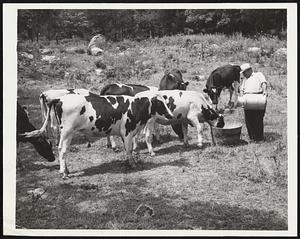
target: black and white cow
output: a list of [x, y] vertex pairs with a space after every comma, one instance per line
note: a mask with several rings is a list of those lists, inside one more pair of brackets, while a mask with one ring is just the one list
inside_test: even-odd
[[46, 138], [41, 135], [33, 137], [26, 137], [26, 132], [31, 132], [36, 130], [36, 129], [30, 122], [27, 113], [19, 103], [17, 103], [17, 133], [16, 137], [17, 141], [17, 147], [19, 150], [19, 143], [22, 142], [27, 142], [31, 143], [39, 154], [50, 162], [54, 161], [55, 157], [53, 153], [52, 148], [51, 142], [49, 142]]
[[240, 72], [241, 70], [239, 65], [232, 65], [228, 64], [217, 68], [213, 71], [211, 73], [207, 80], [206, 84], [206, 88], [202, 90], [208, 94], [211, 99], [213, 104], [215, 104], [217, 109], [218, 99], [220, 96], [221, 92], [224, 88], [228, 88], [230, 92], [230, 97], [228, 105], [229, 104], [230, 106], [233, 93], [234, 91], [235, 95], [234, 106], [236, 106], [237, 102], [238, 87], [240, 80]]
[[[47, 112], [49, 108], [49, 104], [54, 100], [62, 96], [69, 94], [76, 94], [86, 96], [88, 96], [90, 92], [86, 89], [53, 89], [42, 92], [39, 97], [40, 104], [42, 116], [42, 123], [46, 122], [47, 116]], [[56, 142], [57, 144], [59, 140], [59, 131], [54, 113], [54, 111], [50, 111], [50, 129], [47, 130], [51, 133], [53, 137], [55, 134]]]
[[122, 137], [126, 152], [126, 157], [131, 166], [135, 165], [132, 155], [133, 142], [133, 138], [146, 124], [149, 119], [154, 118], [158, 118], [163, 120], [169, 119], [173, 116], [164, 99], [161, 95], [153, 91], [152, 94], [143, 95], [141, 92], [138, 97], [124, 96], [101, 96], [91, 93], [87, 96], [72, 94], [65, 95], [51, 102], [47, 114], [47, 119], [41, 129], [32, 134], [43, 134], [46, 129], [47, 122], [49, 118], [52, 106], [60, 126], [61, 132], [60, 140], [58, 148], [59, 152], [60, 170], [64, 177], [68, 176], [69, 172], [66, 164], [66, 160], [63, 156], [70, 144], [75, 131], [80, 131], [88, 136], [97, 136], [101, 137], [111, 135], [118, 135]]
[[[117, 83], [113, 83], [103, 87], [100, 93], [100, 95], [122, 95], [135, 96], [137, 93], [151, 90], [153, 91], [157, 91], [158, 89], [157, 87], [141, 85], [137, 84], [125, 84]], [[116, 146], [116, 144], [113, 137], [109, 136], [107, 138], [107, 147], [112, 149], [115, 150]], [[159, 139], [159, 135], [157, 127], [155, 126], [156, 137], [158, 141]], [[136, 148], [136, 141], [134, 141], [135, 145], [134, 144], [134, 148]]]
[[[202, 135], [203, 123], [206, 122], [211, 126], [224, 127], [224, 119], [223, 115], [216, 113], [212, 106], [210, 99], [205, 97], [202, 93], [197, 92], [193, 91], [167, 90], [165, 91], [160, 91], [160, 94], [166, 99], [167, 105], [172, 112], [174, 116], [171, 120], [152, 119], [148, 121], [147, 125], [145, 129], [146, 137], [146, 142], [149, 152], [152, 156], [155, 155], [151, 143], [151, 137], [154, 123], [157, 122], [161, 124], [168, 125], [178, 124], [182, 125], [182, 129], [184, 137], [184, 144], [188, 146], [188, 139], [187, 135], [188, 129], [188, 123], [196, 128], [198, 136], [198, 146], [202, 148]], [[214, 144], [213, 134], [211, 133], [213, 144]], [[139, 97], [139, 94], [135, 95]]]
[[172, 69], [171, 71], [166, 71], [163, 77], [160, 81], [159, 86], [159, 90], [172, 90], [176, 89], [181, 90], [186, 90], [187, 86], [188, 86], [189, 82], [184, 82], [182, 78], [182, 74], [180, 70], [176, 69]]

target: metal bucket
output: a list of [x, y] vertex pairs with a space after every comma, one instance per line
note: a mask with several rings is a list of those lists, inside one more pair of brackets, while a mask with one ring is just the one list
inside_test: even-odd
[[219, 144], [234, 144], [239, 142], [241, 133], [242, 125], [243, 124], [235, 122], [233, 123], [226, 123], [224, 127], [223, 128], [213, 127], [212, 125], [212, 132], [216, 143]]
[[267, 98], [265, 95], [261, 94], [246, 94], [238, 98], [238, 106], [240, 105], [244, 107], [244, 109], [249, 110], [264, 110], [266, 107], [267, 102]]

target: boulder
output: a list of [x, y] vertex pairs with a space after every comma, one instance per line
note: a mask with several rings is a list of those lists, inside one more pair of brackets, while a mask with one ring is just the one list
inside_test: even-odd
[[257, 47], [249, 47], [247, 51], [249, 53], [256, 53], [257, 54], [261, 52], [261, 48]]
[[287, 49], [285, 48], [280, 48], [275, 51], [275, 55], [282, 56], [286, 56], [287, 54]]
[[106, 40], [104, 36], [100, 34], [96, 34], [91, 40], [88, 46], [87, 53], [91, 55], [100, 55], [104, 52], [103, 51], [101, 48], [103, 47]]
[[88, 52], [91, 54], [89, 55], [97, 56], [102, 55], [103, 51], [103, 50], [97, 47], [95, 47], [91, 48]]
[[26, 52], [22, 52], [21, 55], [21, 56], [29, 59], [33, 59], [34, 58], [33, 54], [30, 54]]
[[44, 48], [46, 49], [40, 49], [40, 53], [43, 55], [49, 55], [54, 53], [54, 50], [49, 48]]
[[47, 62], [51, 63], [56, 60], [56, 57], [55, 56], [51, 56], [45, 55], [46, 56], [42, 56], [41, 60], [43, 61], [47, 61]]

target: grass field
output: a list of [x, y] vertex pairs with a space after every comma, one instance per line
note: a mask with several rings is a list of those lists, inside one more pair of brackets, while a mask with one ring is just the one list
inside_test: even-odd
[[[173, 36], [137, 42], [106, 43], [103, 56], [89, 56], [84, 52], [88, 43], [78, 40], [65, 40], [58, 45], [53, 42], [48, 45], [41, 43], [20, 42], [18, 46], [18, 102], [28, 107], [30, 119], [37, 128], [41, 127], [41, 116], [38, 96], [42, 91], [52, 88], [86, 88], [97, 93], [105, 84], [117, 81], [124, 83], [138, 83], [157, 87], [165, 69], [176, 68], [182, 70], [184, 79], [190, 82], [188, 89], [202, 92], [206, 77], [217, 67], [225, 64], [250, 62], [255, 70], [263, 72], [270, 84], [267, 108], [265, 119], [265, 141], [257, 144], [249, 142], [244, 122], [243, 109], [239, 108], [231, 113], [225, 113], [225, 121], [238, 121], [243, 123], [241, 143], [234, 146], [211, 145], [210, 132], [207, 124], [204, 129], [204, 147], [200, 150], [196, 145], [196, 133], [189, 127], [190, 146], [186, 149], [170, 128], [161, 126], [163, 144], [154, 143], [155, 157], [149, 156], [144, 139], [140, 138], [140, 162], [136, 169], [130, 169], [124, 160], [124, 153], [121, 140], [117, 140], [120, 151], [116, 153], [106, 148], [106, 138], [94, 141], [88, 149], [84, 135], [77, 134], [72, 143], [70, 152], [66, 153], [72, 178], [65, 180], [60, 178], [58, 161], [48, 163], [38, 155], [30, 144], [22, 144], [19, 156], [25, 168], [17, 171], [16, 223], [18, 228], [63, 229], [141, 229], [238, 230], [287, 230], [288, 221], [287, 208], [287, 99], [286, 56], [274, 54], [277, 49], [286, 47], [286, 41], [262, 36], [255, 39], [246, 38], [238, 34], [230, 37], [216, 34], [212, 35]], [[50, 48], [55, 59], [53, 62], [42, 61], [41, 48]], [[153, 209], [154, 215], [134, 213], [140, 204], [146, 204]], [[27, 192], [40, 187], [47, 192], [41, 197], [35, 197]], [[221, 109], [228, 102], [230, 92], [224, 91], [221, 95]], [[248, 53], [248, 47], [259, 47], [264, 50], [265, 54]], [[33, 59], [26, 58], [22, 52], [27, 52], [33, 55]], [[96, 65], [105, 65], [103, 70], [96, 69]], [[77, 52], [65, 50], [76, 46]], [[57, 148], [53, 149], [57, 157]], [[125, 50], [121, 52], [117, 47]]]

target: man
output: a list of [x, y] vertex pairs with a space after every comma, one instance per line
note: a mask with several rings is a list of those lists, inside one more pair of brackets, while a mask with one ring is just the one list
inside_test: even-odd
[[[251, 65], [249, 63], [241, 64], [241, 73], [245, 77], [241, 86], [241, 91], [242, 95], [247, 94], [262, 94], [267, 96], [267, 82], [264, 75], [260, 72], [253, 72]], [[262, 141], [264, 138], [263, 120], [265, 113], [265, 109], [261, 110], [248, 110], [244, 109], [246, 125], [247, 129], [250, 140], [258, 141]]]

